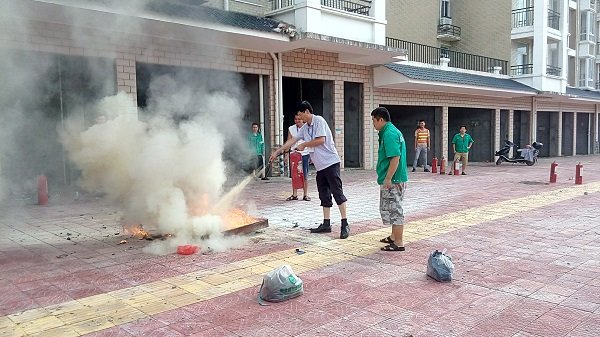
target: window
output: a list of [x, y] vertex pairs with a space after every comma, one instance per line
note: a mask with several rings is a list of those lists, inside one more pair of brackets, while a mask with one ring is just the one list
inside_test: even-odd
[[448, 0], [441, 0], [441, 6], [440, 17], [443, 18], [451, 18], [450, 11], [450, 1]]
[[581, 14], [581, 29], [580, 40], [585, 41], [594, 41], [594, 23], [596, 22], [595, 17], [593, 12], [589, 11], [582, 11]]

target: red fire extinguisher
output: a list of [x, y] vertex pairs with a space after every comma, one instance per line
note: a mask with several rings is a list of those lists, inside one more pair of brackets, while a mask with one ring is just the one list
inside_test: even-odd
[[38, 204], [41, 205], [46, 205], [48, 202], [48, 188], [47, 179], [45, 175], [42, 175], [38, 177]]
[[438, 161], [436, 157], [433, 157], [431, 165], [431, 172], [433, 173], [437, 173], [437, 171]]
[[577, 185], [581, 185], [583, 181], [582, 178], [582, 173], [583, 165], [579, 162], [576, 166], [576, 171], [575, 184]]
[[552, 164], [551, 162], [550, 179], [550, 183], [556, 183], [557, 179], [556, 167], [559, 165], [555, 162], [553, 162]]
[[302, 162], [302, 155], [298, 152], [291, 152], [290, 155], [290, 164], [292, 183], [292, 188], [299, 189], [303, 188], [304, 184], [304, 178]]
[[440, 174], [444, 174], [445, 175], [446, 171], [445, 173], [446, 165], [446, 160], [444, 156], [443, 155], [440, 161]]
[[458, 160], [456, 161], [454, 161], [453, 168], [453, 174], [456, 176], [460, 175], [459, 169], [459, 165], [460, 165]]

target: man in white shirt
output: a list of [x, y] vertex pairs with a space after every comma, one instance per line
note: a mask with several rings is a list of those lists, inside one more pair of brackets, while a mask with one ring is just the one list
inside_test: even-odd
[[332, 194], [339, 208], [341, 216], [341, 224], [340, 239], [346, 239], [349, 235], [350, 229], [346, 215], [346, 203], [347, 199], [344, 195], [340, 175], [340, 158], [335, 147], [331, 130], [324, 118], [313, 114], [313, 109], [310, 103], [306, 101], [298, 103], [297, 114], [306, 124], [302, 126], [298, 132], [297, 136], [290, 139], [280, 148], [270, 156], [271, 163], [277, 157], [293, 146], [298, 140], [303, 139], [304, 143], [298, 145], [297, 150], [301, 151], [306, 148], [310, 148], [310, 157], [317, 170], [316, 181], [324, 218], [323, 223], [316, 228], [309, 229], [313, 233], [327, 233], [331, 232], [330, 214], [330, 209], [333, 205], [332, 200]]
[[[307, 193], [308, 191], [308, 172], [310, 155], [309, 154], [309, 149], [307, 148], [301, 151], [297, 150], [297, 145], [304, 143], [304, 140], [300, 139], [291, 147], [292, 152], [297, 151], [302, 155], [302, 169], [304, 178], [303, 191], [304, 195], [302, 200], [307, 201], [311, 200]], [[304, 125], [304, 121], [296, 114], [294, 118], [295, 124], [288, 128], [288, 136], [287, 141], [297, 136], [299, 131], [302, 127]], [[297, 189], [293, 187], [293, 194], [285, 200], [289, 201], [294, 200], [298, 200]]]

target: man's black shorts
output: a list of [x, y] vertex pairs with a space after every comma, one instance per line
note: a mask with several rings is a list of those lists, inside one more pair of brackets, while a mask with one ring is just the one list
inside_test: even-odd
[[317, 171], [316, 178], [317, 187], [322, 207], [333, 207], [332, 199], [332, 195], [338, 205], [339, 205], [347, 201], [347, 200], [343, 193], [342, 182], [340, 176], [340, 163], [336, 163], [322, 170]]

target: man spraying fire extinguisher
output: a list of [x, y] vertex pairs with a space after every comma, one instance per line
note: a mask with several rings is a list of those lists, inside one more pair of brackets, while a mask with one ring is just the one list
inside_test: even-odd
[[[292, 170], [296, 169], [298, 171], [293, 171], [291, 175], [293, 180], [292, 183], [292, 195], [286, 199], [287, 201], [298, 200], [298, 196], [297, 191], [299, 188], [303, 188], [303, 196], [302, 200], [307, 201], [311, 200], [307, 193], [308, 193], [308, 173], [310, 154], [310, 149], [306, 148], [301, 151], [297, 150], [297, 146], [305, 142], [303, 139], [299, 139], [291, 148], [290, 160], [291, 164]], [[296, 114], [294, 118], [294, 125], [290, 126], [288, 130], [288, 141], [294, 138], [298, 138], [298, 133], [304, 124], [304, 121]], [[294, 178], [302, 179], [302, 187], [298, 187], [301, 185], [294, 181]], [[301, 176], [296, 173], [302, 173]], [[301, 156], [301, 159], [296, 157]]]

